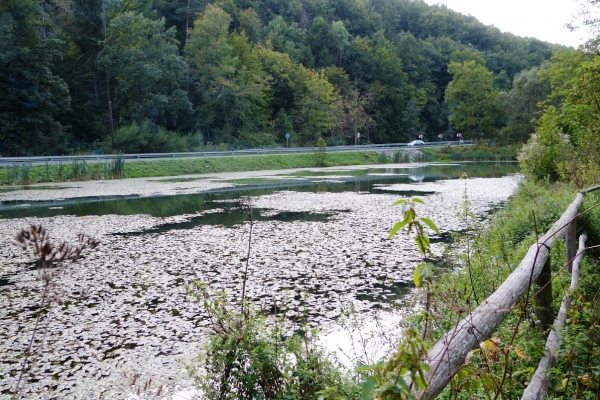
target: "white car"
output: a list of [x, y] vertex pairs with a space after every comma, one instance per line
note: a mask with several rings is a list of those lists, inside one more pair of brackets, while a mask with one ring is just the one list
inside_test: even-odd
[[425, 144], [424, 141], [420, 140], [415, 140], [411, 142], [406, 145], [412, 147], [417, 146], [421, 146]]

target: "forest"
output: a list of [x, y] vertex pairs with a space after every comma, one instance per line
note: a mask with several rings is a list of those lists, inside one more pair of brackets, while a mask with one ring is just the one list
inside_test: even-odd
[[532, 38], [520, 38], [439, 5], [430, 6], [418, 0], [0, 0], [0, 155], [7, 156], [88, 153], [181, 151], [213, 146], [236, 148], [284, 146], [289, 132], [291, 146], [312, 145], [322, 136], [329, 145], [352, 144], [359, 131], [361, 143], [405, 142], [423, 137], [425, 141], [453, 140], [459, 132], [467, 139], [493, 139], [501, 143], [524, 143], [534, 131], [539, 102], [551, 93], [548, 62], [556, 54], [570, 50]]

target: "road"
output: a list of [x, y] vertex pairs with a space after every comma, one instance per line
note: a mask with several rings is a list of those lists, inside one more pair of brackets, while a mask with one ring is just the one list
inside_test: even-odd
[[[0, 157], [0, 167], [12, 166], [16, 164], [28, 163], [32, 165], [59, 164], [67, 164], [76, 161], [84, 161], [87, 163], [101, 163], [120, 158], [127, 161], [153, 161], [192, 158], [232, 157], [255, 155], [292, 154], [313, 153], [319, 149], [316, 147], [296, 147], [290, 148], [250, 149], [227, 151], [213, 151], [191, 152], [167, 153], [121, 154], [89, 155], [55, 156], [11, 157]], [[417, 147], [408, 146], [407, 143], [380, 144], [345, 146], [331, 146], [327, 147], [327, 152], [377, 151], [378, 152], [436, 147], [440, 147], [448, 145], [456, 146], [471, 145], [470, 141], [465, 141], [462, 143], [454, 142], [429, 142]]]

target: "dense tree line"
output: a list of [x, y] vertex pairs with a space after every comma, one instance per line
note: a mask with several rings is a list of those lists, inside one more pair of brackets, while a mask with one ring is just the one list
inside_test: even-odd
[[0, 0], [0, 154], [9, 155], [102, 151], [184, 150], [210, 143], [241, 147], [282, 145], [288, 132], [294, 145], [313, 144], [322, 136], [330, 143], [353, 143], [356, 132], [361, 132], [361, 140], [377, 143], [410, 141], [421, 135], [435, 141], [440, 133], [450, 140], [458, 129], [467, 138], [494, 138], [507, 141], [524, 141], [533, 130], [532, 119], [549, 88], [536, 80], [538, 68], [560, 48], [538, 40], [516, 37], [440, 6], [430, 6], [418, 0]]
[[[513, 90], [525, 93], [519, 98], [524, 98], [534, 93], [546, 93], [547, 97], [534, 108], [540, 108], [535, 126], [535, 131], [521, 151], [519, 158], [522, 169], [530, 178], [542, 180], [572, 182], [581, 188], [597, 184], [600, 180], [600, 25], [600, 19], [596, 18], [600, 4], [595, 0], [586, 0], [582, 15], [586, 16], [584, 23], [594, 35], [579, 51], [571, 49], [559, 51], [553, 55], [551, 59], [540, 68], [520, 73], [515, 80]], [[524, 115], [528, 115], [533, 104], [520, 100], [514, 104]], [[513, 126], [522, 127], [521, 132], [529, 130], [524, 118], [514, 121]]]

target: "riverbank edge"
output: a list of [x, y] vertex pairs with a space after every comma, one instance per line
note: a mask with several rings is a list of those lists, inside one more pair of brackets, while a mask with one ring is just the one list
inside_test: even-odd
[[[431, 323], [434, 328], [429, 338], [432, 343], [454, 328], [456, 322], [492, 294], [521, 261], [538, 236], [547, 231], [573, 200], [578, 191], [574, 186], [562, 184], [534, 183], [523, 180], [505, 207], [495, 212], [484, 224], [472, 220], [469, 232], [456, 237], [457, 249], [446, 254], [454, 266], [450, 273], [440, 274], [429, 293]], [[438, 398], [451, 399], [493, 398], [497, 392], [502, 394], [497, 398], [520, 398], [532, 375], [544, 351], [545, 335], [537, 326], [533, 297], [540, 287], [532, 286], [529, 303], [523, 308], [523, 301], [513, 310], [494, 334], [469, 356], [463, 367]], [[586, 394], [595, 396], [599, 377], [596, 366], [600, 358], [598, 332], [592, 335], [589, 330], [593, 323], [600, 284], [597, 250], [587, 251], [581, 272], [582, 279], [578, 290], [571, 294], [573, 301], [569, 314], [570, 322], [563, 333], [559, 364], [550, 373], [548, 395], [585, 398]], [[564, 267], [566, 262], [564, 241], [559, 241], [552, 252], [553, 295], [554, 311], [558, 311], [563, 295], [570, 284], [570, 275]], [[588, 246], [594, 245], [600, 237], [600, 211], [596, 208], [578, 218], [578, 234], [585, 232], [588, 236]], [[600, 195], [588, 195], [580, 211], [588, 210], [600, 202]], [[465, 192], [464, 213], [468, 215], [468, 192]]]
[[[120, 173], [116, 176], [123, 178], [159, 177], [226, 172], [273, 170], [330, 166], [341, 166], [398, 163], [419, 162], [495, 161], [515, 161], [517, 148], [513, 146], [503, 147], [491, 147], [484, 145], [465, 147], [451, 147], [401, 150], [390, 152], [364, 152], [326, 153], [324, 158], [318, 154], [254, 155], [232, 157], [210, 158], [182, 159], [159, 161], [146, 161], [128, 162], [120, 166]], [[0, 186], [72, 181], [101, 180], [114, 178], [114, 166], [107, 164], [87, 164], [81, 162], [70, 164], [46, 165], [35, 166], [22, 165], [0, 168]]]

